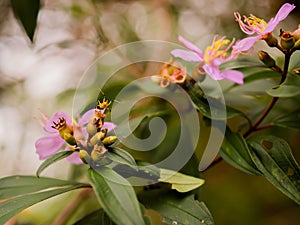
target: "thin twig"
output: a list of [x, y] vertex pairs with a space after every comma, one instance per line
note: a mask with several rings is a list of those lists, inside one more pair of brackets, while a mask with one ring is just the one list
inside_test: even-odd
[[[278, 100], [280, 98], [276, 97], [272, 97], [271, 101], [262, 113], [261, 115], [256, 121], [253, 125], [244, 135], [244, 137], [245, 137], [249, 136], [252, 132], [257, 131], [259, 128], [258, 127], [261, 123], [266, 117], [272, 109]], [[287, 76], [288, 70], [291, 54], [290, 52], [287, 52], [285, 55], [284, 69], [281, 74], [281, 79], [279, 85], [281, 85], [285, 80]]]
[[90, 188], [83, 188], [78, 194], [65, 208], [55, 220], [52, 224], [53, 225], [63, 225], [67, 222], [71, 215], [76, 209], [83, 199], [87, 196], [92, 192], [92, 189]]

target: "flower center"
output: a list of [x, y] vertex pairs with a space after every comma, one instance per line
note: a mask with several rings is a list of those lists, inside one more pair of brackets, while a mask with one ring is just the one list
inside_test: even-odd
[[244, 17], [244, 22], [248, 24], [254, 31], [262, 33], [265, 29], [267, 25], [267, 22], [266, 21], [255, 16], [251, 14], [250, 15], [247, 19], [247, 17]]
[[215, 59], [220, 58], [225, 59], [226, 56], [228, 51], [231, 47], [233, 44], [234, 40], [230, 42], [230, 40], [226, 39], [225, 40], [225, 36], [218, 40], [216, 40], [217, 38], [217, 34], [214, 38], [212, 45], [209, 46], [205, 49], [204, 54], [204, 62], [208, 64], [212, 64]]

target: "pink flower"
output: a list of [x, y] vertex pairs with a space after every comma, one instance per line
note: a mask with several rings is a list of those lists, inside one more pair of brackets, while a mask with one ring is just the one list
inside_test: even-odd
[[[67, 114], [63, 112], [58, 112], [49, 120], [46, 115], [41, 112], [42, 118], [43, 116], [44, 122], [38, 120], [43, 127], [46, 132], [51, 133], [48, 135], [38, 139], [35, 144], [36, 152], [39, 156], [39, 160], [43, 160], [53, 155], [57, 152], [64, 146], [66, 142], [61, 136], [58, 130], [53, 125], [57, 124], [57, 121], [59, 121], [63, 118], [65, 121], [68, 128], [72, 130], [74, 138], [79, 142], [82, 142], [87, 135], [87, 133], [83, 126], [87, 124], [90, 118], [94, 115], [95, 109], [93, 109], [88, 111], [78, 118], [78, 123], [76, 124], [72, 122], [72, 118]], [[81, 164], [82, 162], [79, 157], [78, 152], [75, 152], [66, 159], [75, 164]], [[113, 123], [106, 122], [103, 124], [103, 128], [107, 128], [108, 132], [112, 130], [116, 127]], [[70, 149], [70, 146], [67, 146], [66, 149]]]
[[217, 34], [213, 40], [212, 44], [205, 49], [204, 53], [196, 46], [183, 38], [183, 37], [179, 36], [179, 41], [183, 43], [190, 51], [179, 49], [173, 50], [171, 53], [173, 56], [181, 58], [186, 61], [197, 62], [201, 63], [199, 69], [200, 72], [208, 74], [212, 79], [217, 80], [227, 79], [228, 80], [239, 84], [243, 84], [243, 75], [241, 72], [232, 70], [226, 70], [221, 72], [219, 66], [224, 62], [237, 58], [238, 54], [232, 54], [228, 55], [228, 52], [231, 48], [235, 40], [229, 41], [225, 36], [217, 40]]
[[170, 85], [171, 83], [176, 84], [180, 84], [184, 83], [187, 76], [186, 71], [183, 67], [182, 69], [181, 66], [179, 63], [175, 62], [174, 63], [172, 58], [170, 61], [164, 64], [160, 70], [158, 80], [162, 88], [163, 86], [164, 88]]
[[259, 18], [251, 14], [250, 15], [249, 17], [243, 16], [243, 17], [237, 12], [234, 13], [235, 18], [243, 32], [249, 35], [255, 34], [259, 34], [258, 35], [250, 37], [243, 39], [236, 43], [233, 47], [234, 51], [242, 53], [249, 50], [249, 49], [253, 47], [254, 43], [258, 40], [266, 39], [281, 21], [284, 20], [295, 7], [293, 4], [285, 3], [285, 4], [281, 6], [275, 17], [271, 18], [269, 22], [268, 23], [262, 19]]

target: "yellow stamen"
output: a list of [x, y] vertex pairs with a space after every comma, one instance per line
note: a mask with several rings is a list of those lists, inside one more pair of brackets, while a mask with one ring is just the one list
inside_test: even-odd
[[266, 21], [251, 14], [249, 17], [244, 19], [244, 22], [248, 23], [248, 25], [255, 29], [257, 29], [261, 32], [263, 32], [267, 25], [267, 22]]
[[97, 106], [101, 109], [105, 109], [108, 108], [111, 103], [111, 101], [107, 100], [104, 98], [101, 103], [100, 100]]
[[[225, 58], [227, 54], [227, 52], [230, 48], [235, 40], [232, 41], [232, 42], [224, 37], [216, 41], [216, 37], [218, 36], [215, 36], [213, 43], [205, 49], [204, 54], [204, 61], [205, 63], [209, 63], [213, 61], [215, 59], [220, 57]], [[224, 49], [221, 49], [225, 47], [223, 46], [228, 46]]]

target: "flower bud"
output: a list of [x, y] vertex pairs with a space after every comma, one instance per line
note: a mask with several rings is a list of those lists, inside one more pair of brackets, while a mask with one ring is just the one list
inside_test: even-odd
[[103, 146], [95, 145], [93, 151], [92, 149], [91, 156], [92, 160], [96, 162], [97, 160], [98, 162], [107, 151], [107, 149]]
[[88, 123], [86, 127], [86, 132], [87, 130], [88, 134], [92, 136], [93, 135], [97, 133], [97, 129], [95, 125], [94, 126], [93, 118], [91, 118]]
[[263, 51], [258, 51], [258, 56], [259, 58], [267, 67], [272, 68], [276, 66], [276, 62], [275, 61], [267, 52]]
[[107, 129], [102, 129], [101, 131], [96, 133], [90, 140], [90, 145], [92, 146], [97, 144], [102, 141], [105, 137], [107, 133]]
[[61, 117], [63, 118], [58, 118], [60, 119], [56, 122], [53, 121], [53, 124], [55, 124], [51, 127], [59, 131], [59, 133], [62, 139], [64, 139], [68, 144], [72, 145], [76, 145], [77, 143], [75, 137], [73, 135], [73, 131], [72, 127], [68, 126], [66, 122], [65, 118]]
[[89, 135], [92, 136], [101, 130], [101, 129], [103, 125], [103, 121], [106, 115], [101, 112], [103, 111], [96, 109], [94, 115], [89, 121], [86, 127], [86, 129]]
[[265, 35], [264, 34], [263, 38], [268, 45], [268, 46], [272, 47], [276, 47], [278, 44], [278, 40], [270, 33]]
[[72, 145], [77, 145], [77, 143], [75, 137], [73, 136], [73, 132], [71, 132], [68, 130], [63, 130], [59, 131], [60, 136], [69, 144]]
[[280, 30], [280, 36], [281, 40], [280, 43], [283, 48], [287, 50], [288, 50], [294, 47], [295, 43], [295, 40], [291, 32], [285, 32], [282, 30]]
[[292, 71], [296, 74], [299, 75], [300, 73], [300, 68], [296, 68]]
[[109, 136], [107, 137], [102, 140], [102, 144], [106, 146], [109, 146], [116, 142], [117, 138], [116, 136]]
[[79, 156], [82, 161], [86, 164], [89, 164], [91, 158], [87, 151], [85, 150], [80, 150], [79, 152]]

